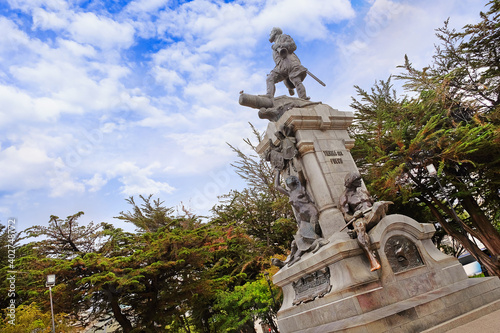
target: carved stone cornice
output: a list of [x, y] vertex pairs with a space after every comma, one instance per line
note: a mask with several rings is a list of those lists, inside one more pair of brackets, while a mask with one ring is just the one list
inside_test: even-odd
[[297, 144], [297, 148], [301, 157], [309, 153], [314, 153], [315, 151], [313, 142], [306, 142], [302, 141]]
[[346, 130], [351, 124], [354, 118], [353, 112], [342, 112], [324, 104], [316, 104], [318, 105], [313, 105], [307, 108], [295, 108], [287, 111], [283, 115], [277, 122], [278, 127], [280, 124], [293, 125], [295, 130]]

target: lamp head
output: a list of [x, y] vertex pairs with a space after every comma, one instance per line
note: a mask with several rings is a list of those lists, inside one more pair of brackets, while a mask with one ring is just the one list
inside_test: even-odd
[[431, 176], [436, 176], [437, 174], [437, 172], [433, 164], [430, 164], [426, 166], [426, 167], [428, 171]]
[[54, 286], [55, 284], [56, 278], [55, 274], [51, 274], [47, 275], [46, 285], [49, 286]]

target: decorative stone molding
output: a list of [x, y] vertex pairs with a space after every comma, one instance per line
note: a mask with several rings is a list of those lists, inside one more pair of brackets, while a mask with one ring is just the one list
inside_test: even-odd
[[315, 151], [313, 142], [305, 142], [303, 141], [298, 143], [298, 147], [299, 153], [301, 157], [309, 153], [314, 153]]

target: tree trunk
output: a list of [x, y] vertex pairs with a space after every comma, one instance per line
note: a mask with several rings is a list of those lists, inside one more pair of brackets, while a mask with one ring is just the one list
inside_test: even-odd
[[495, 227], [490, 222], [477, 204], [477, 203], [470, 195], [462, 199], [461, 203], [464, 208], [469, 214], [471, 218], [473, 225], [477, 230], [481, 241], [490, 252], [492, 256], [498, 259], [498, 255], [500, 254], [500, 235]]
[[272, 317], [271, 317], [269, 321], [269, 323], [273, 332], [275, 333], [279, 333], [279, 330], [277, 326]]
[[[469, 232], [483, 243], [485, 247], [489, 250], [493, 261], [497, 266], [500, 258], [500, 234], [487, 217], [479, 206], [475, 198], [470, 194], [459, 197], [461, 207], [470, 215], [470, 222], [473, 232]], [[454, 186], [456, 186], [459, 192], [469, 192], [469, 187], [467, 184], [457, 172], [455, 168], [448, 168], [446, 172], [454, 175], [455, 179]]]
[[500, 277], [500, 267], [498, 260], [494, 260], [484, 253], [468, 238], [467, 234], [455, 231], [439, 211], [437, 207], [444, 211], [447, 215], [453, 216], [452, 212], [447, 206], [442, 204], [436, 197], [432, 196], [434, 204], [425, 199], [421, 200], [428, 206], [432, 213], [436, 218], [447, 233], [452, 237], [458, 240], [467, 250], [471, 255], [475, 257], [477, 261], [483, 264], [483, 265], [490, 275], [495, 275]]
[[118, 298], [110, 291], [108, 291], [109, 299], [111, 306], [113, 314], [115, 318], [122, 328], [124, 333], [129, 333], [132, 331], [132, 327], [131, 323], [128, 319], [121, 311], [121, 309], [118, 302]]

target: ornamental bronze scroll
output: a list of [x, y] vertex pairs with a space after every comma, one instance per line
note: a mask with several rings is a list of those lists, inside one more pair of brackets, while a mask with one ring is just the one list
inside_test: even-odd
[[301, 278], [297, 281], [292, 283], [292, 285], [295, 291], [295, 298], [292, 305], [297, 305], [301, 303], [312, 301], [318, 297], [322, 297], [326, 294], [331, 290], [330, 279], [330, 275], [329, 268], [327, 267], [306, 275]]
[[398, 235], [389, 238], [386, 243], [384, 251], [388, 261], [394, 273], [403, 272], [416, 267], [423, 266], [424, 264], [417, 247], [410, 239], [404, 236]]

